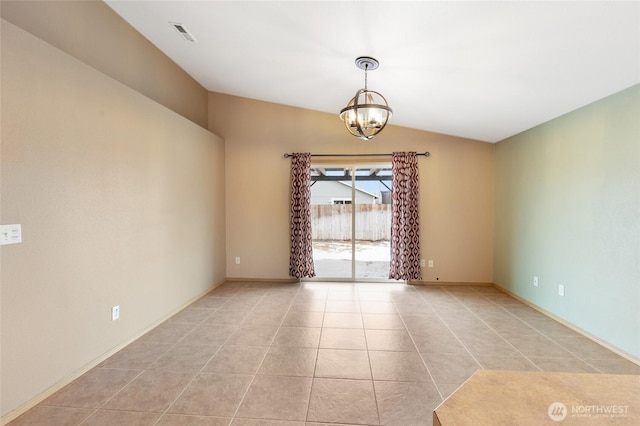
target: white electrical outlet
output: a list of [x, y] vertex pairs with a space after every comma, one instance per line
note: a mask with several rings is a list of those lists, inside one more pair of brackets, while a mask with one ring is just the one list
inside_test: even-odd
[[433, 268], [434, 267], [434, 263], [433, 260], [429, 260], [428, 262], [428, 266], [429, 268]]
[[539, 280], [537, 276], [534, 276], [533, 279], [533, 285], [536, 287], [538, 287], [539, 283]]
[[564, 296], [565, 292], [565, 290], [564, 285], [560, 284], [558, 288], [558, 292], [559, 296]]
[[420, 262], [420, 267], [423, 268], [426, 266], [426, 263], [424, 259], [421, 259]]
[[120, 313], [120, 309], [119, 305], [115, 305], [117, 306], [113, 306], [111, 311], [112, 321], [118, 320], [119, 318]]
[[237, 264], [237, 265], [241, 263], [240, 261], [240, 257], [238, 256], [239, 257], [235, 257], [235, 264]]

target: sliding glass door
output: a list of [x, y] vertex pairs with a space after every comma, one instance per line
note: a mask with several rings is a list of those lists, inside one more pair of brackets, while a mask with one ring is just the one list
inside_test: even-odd
[[331, 164], [313, 164], [311, 170], [311, 198], [314, 262], [317, 279], [344, 279], [368, 281], [387, 280], [389, 272], [389, 247], [391, 223], [391, 168], [389, 163], [343, 165]]

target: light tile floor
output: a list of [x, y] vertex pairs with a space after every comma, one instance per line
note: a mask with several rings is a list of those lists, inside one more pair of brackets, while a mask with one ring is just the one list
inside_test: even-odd
[[639, 367], [494, 288], [484, 286], [418, 287], [395, 284], [325, 283], [275, 284], [233, 282], [220, 286], [14, 421], [11, 425], [147, 425], [318, 426], [326, 423], [350, 425], [432, 425], [432, 410], [478, 369], [540, 370], [545, 371], [640, 374]]

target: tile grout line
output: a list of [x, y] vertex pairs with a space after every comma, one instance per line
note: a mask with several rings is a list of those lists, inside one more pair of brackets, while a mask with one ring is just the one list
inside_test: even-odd
[[[492, 301], [494, 303], [502, 309], [502, 310], [516, 318], [534, 330], [541, 335], [552, 341], [554, 343], [558, 345], [573, 356], [578, 360], [583, 362], [589, 366], [595, 369], [597, 373], [603, 374], [604, 372], [596, 366], [591, 364], [588, 360], [576, 354], [556, 340], [551, 336], [543, 332], [533, 325], [518, 316], [510, 311], [506, 309], [502, 306]], [[540, 357], [543, 358], [556, 358], [554, 357]], [[535, 363], [533, 364], [539, 368]], [[560, 359], [566, 359], [565, 357]], [[556, 320], [549, 318], [554, 321]]]
[[[174, 344], [170, 347], [151, 362], [147, 367], [140, 370], [139, 373], [126, 383], [108, 399], [96, 408], [91, 408], [92, 412], [78, 424], [80, 425], [84, 424], [99, 411], [104, 409], [104, 407], [118, 395], [134, 381], [147, 371], [154, 371], [147, 368], [171, 350], [189, 334], [194, 330], [192, 330], [183, 336], [175, 342], [168, 342]], [[94, 368], [107, 369], [136, 370], [134, 369], [126, 368], [100, 367], [99, 365]], [[187, 324], [195, 324], [194, 329], [207, 319], [205, 318], [199, 323], [184, 323]], [[130, 343], [127, 347], [144, 337], [144, 335], [140, 337], [135, 341]], [[159, 326], [171, 319], [170, 318], [157, 325]], [[148, 331], [145, 335], [151, 333], [155, 328]], [[189, 307], [190, 305], [179, 311], [181, 312]], [[127, 410], [112, 410], [115, 411], [129, 411]], [[152, 342], [151, 343], [164, 343], [162, 342]], [[121, 349], [122, 352], [126, 347]], [[151, 414], [157, 414], [156, 412]]]
[[365, 341], [365, 345], [367, 353], [367, 358], [369, 363], [369, 367], [371, 375], [371, 385], [373, 389], [374, 399], [376, 407], [376, 412], [378, 420], [378, 424], [381, 424], [380, 408], [379, 407], [377, 394], [375, 384], [374, 378], [373, 371], [371, 364], [370, 352], [365, 325], [364, 322], [364, 318], [362, 312], [362, 302], [360, 298], [359, 291], [358, 289], [358, 304], [360, 311], [360, 316], [363, 326], [363, 332]]
[[[604, 372], [596, 366], [592, 364], [586, 359], [576, 354], [556, 340], [551, 336], [545, 333], [535, 326], [526, 321], [526, 319], [521, 318], [497, 303], [495, 304], [508, 314], [513, 316], [528, 326], [541, 335], [545, 337], [553, 342], [569, 353], [577, 359], [583, 362], [594, 369], [599, 373], [603, 374]], [[556, 358], [554, 357], [540, 357], [543, 358]], [[544, 316], [544, 317], [556, 321], [551, 318]], [[561, 324], [564, 328], [565, 326]]]
[[[546, 338], [557, 344], [569, 353], [578, 359], [580, 358], [545, 334], [536, 328], [531, 326], [525, 321], [513, 313], [506, 309], [501, 305], [492, 300], [487, 296], [483, 294], [472, 288], [472, 290], [486, 299], [491, 303], [497, 307], [502, 311], [513, 317], [522, 323], [532, 328], [535, 332], [541, 336]], [[503, 333], [501, 333], [496, 330], [483, 320], [477, 314], [467, 307], [464, 303], [460, 302], [473, 314], [477, 317], [489, 328], [504, 340], [508, 344], [512, 347], [519, 353], [528, 361], [532, 364], [540, 371], [545, 371], [541, 368], [526, 355], [507, 340], [503, 337]], [[451, 295], [458, 300], [459, 300], [455, 295]], [[541, 357], [544, 358], [549, 358], [547, 357]]]
[[[492, 327], [483, 320], [481, 319], [482, 322], [499, 336], [520, 354], [535, 367], [540, 371], [545, 371], [541, 368], [526, 355], [507, 340], [503, 337], [503, 333], [499, 332]], [[503, 311], [517, 319], [519, 321], [528, 326], [530, 325], [511, 312], [507, 310], [502, 306], [494, 301], [486, 295], [482, 294], [472, 287], [472, 290], [483, 297], [491, 303], [496, 306]], [[547, 336], [534, 327], [530, 327], [537, 333], [547, 338]], [[479, 316], [465, 305], [463, 304], [467, 309], [477, 317], [480, 318]], [[454, 297], [457, 299], [457, 297], [453, 296]]]
[[[430, 369], [421, 354], [413, 336], [406, 324], [405, 320], [397, 309], [395, 302], [393, 302], [396, 309], [397, 313], [401, 320], [404, 326], [406, 331], [410, 338], [423, 365], [427, 371], [431, 380], [439, 395], [442, 402], [445, 399], [437, 384]], [[418, 291], [418, 296], [422, 299], [428, 304], [422, 295]]]
[[316, 355], [311, 385], [309, 392], [309, 397], [307, 400], [307, 407], [305, 413], [305, 417], [303, 421], [304, 423], [308, 422], [309, 413], [311, 402], [311, 398], [313, 391], [313, 387], [315, 383], [316, 375], [315, 377], [317, 366], [317, 362], [318, 360], [321, 341], [324, 328], [324, 322], [326, 311], [326, 307], [328, 299], [328, 290], [327, 294], [324, 299], [324, 307], [322, 313], [322, 319], [320, 329], [320, 334], [318, 342], [318, 345], [316, 349]]
[[[285, 313], [279, 324], [277, 329], [268, 345], [266, 350], [252, 377], [235, 410], [231, 418], [231, 424], [236, 419], [237, 414], [249, 391], [253, 383], [258, 375], [258, 373], [264, 362], [271, 348], [273, 343], [277, 336], [281, 328], [283, 323], [291, 308], [293, 302], [294, 297], [289, 304]], [[268, 293], [268, 290], [263, 296], [256, 306], [265, 298]], [[269, 291], [275, 287], [273, 286], [269, 287]], [[295, 294], [297, 295], [299, 291], [299, 287]], [[253, 313], [256, 307], [250, 312]], [[242, 321], [246, 320], [246, 318]]]
[[[148, 371], [161, 371], [159, 370], [150, 370], [149, 367], [163, 356], [169, 352], [174, 348], [190, 334], [210, 316], [214, 312], [212, 312], [199, 323], [186, 323], [189, 324], [195, 324], [193, 329], [179, 339], [175, 342], [165, 342], [168, 343], [173, 343], [167, 350], [161, 353], [136, 375], [109, 398], [98, 407], [88, 416], [79, 423], [79, 425], [85, 424], [88, 420], [98, 412], [105, 409], [103, 408], [121, 393], [125, 389], [131, 385], [136, 380]], [[158, 419], [154, 422], [154, 426], [163, 417], [164, 413], [162, 413]], [[128, 347], [145, 336], [143, 335], [127, 346]], [[108, 369], [111, 367], [103, 367], [97, 366], [95, 368]], [[158, 325], [159, 326], [168, 321], [170, 318]], [[128, 368], [120, 368], [118, 369], [133, 370]], [[128, 410], [111, 410], [114, 411], [130, 411]], [[162, 342], [157, 342], [151, 341], [150, 343], [164, 343]], [[150, 330], [147, 334], [152, 332], [155, 328]], [[183, 310], [188, 308], [190, 306], [186, 306]], [[158, 413], [150, 413], [154, 415]], [[123, 351], [126, 347], [122, 349]]]
[[[451, 329], [447, 323], [441, 316], [438, 311], [434, 309], [430, 302], [429, 302], [422, 293], [420, 296], [427, 304], [436, 316], [462, 346], [473, 359], [482, 370], [483, 368], [482, 364], [475, 358], [468, 348], [461, 340], [455, 332]], [[425, 366], [428, 369], [427, 363], [421, 353], [419, 351], [419, 354]], [[445, 399], [443, 394], [440, 389], [436, 382], [436, 387], [441, 396]], [[439, 291], [442, 291], [447, 292], [443, 289]], [[459, 388], [461, 385], [458, 385]]]
[[[506, 343], [521, 355], [535, 367], [541, 371], [543, 370], [521, 351], [504, 338], [501, 333], [497, 331], [487, 323], [478, 315], [470, 309], [467, 305], [463, 303], [453, 294], [447, 289], [445, 291], [470, 313], [475, 316], [478, 320], [492, 331], [502, 339]], [[450, 330], [465, 348], [471, 355], [478, 364], [484, 369], [485, 369], [484, 365], [475, 357], [467, 347], [461, 340], [453, 330], [446, 324]], [[498, 307], [501, 308], [498, 304], [494, 302], [486, 296], [482, 295], [486, 299]]]
[[[224, 341], [212, 355], [206, 363], [202, 367], [199, 371], [195, 373], [191, 380], [187, 384], [178, 394], [168, 406], [154, 424], [154, 426], [158, 424], [168, 413], [171, 408], [185, 392], [202, 373], [211, 360], [217, 355], [220, 350], [229, 339], [233, 333], [230, 333]], [[254, 311], [256, 306], [264, 299], [265, 295], [263, 295], [260, 300], [254, 306], [249, 312], [247, 316], [243, 319], [234, 331], [237, 331], [248, 316]], [[234, 294], [234, 296], [230, 297], [229, 300], [222, 305], [214, 311], [216, 312], [230, 300], [238, 294]], [[206, 318], [208, 319], [213, 313], [213, 312]], [[205, 319], [200, 325], [204, 324]], [[232, 416], [230, 424], [233, 420]], [[189, 332], [185, 337], [189, 334]]]

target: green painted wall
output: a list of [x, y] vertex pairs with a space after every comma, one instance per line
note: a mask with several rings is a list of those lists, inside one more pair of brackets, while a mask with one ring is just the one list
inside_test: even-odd
[[[640, 359], [640, 84], [498, 143], [495, 148], [494, 281], [498, 285]], [[558, 284], [565, 285], [565, 297], [558, 296]], [[533, 287], [533, 275], [539, 276], [539, 287]]]

